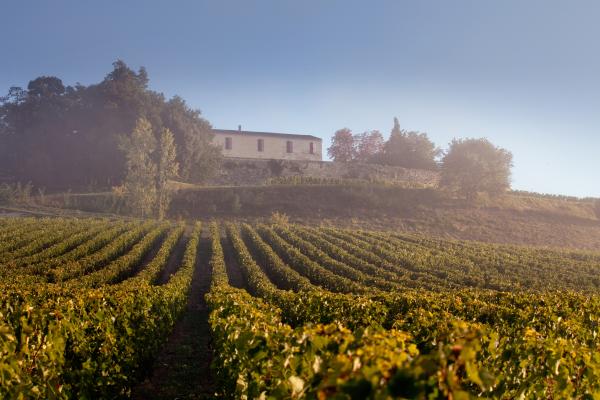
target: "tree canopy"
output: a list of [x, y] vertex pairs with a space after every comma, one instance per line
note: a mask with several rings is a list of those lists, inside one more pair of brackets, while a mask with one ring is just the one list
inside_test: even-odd
[[126, 160], [126, 171], [123, 183], [128, 197], [128, 205], [133, 213], [143, 217], [152, 215], [157, 199], [157, 175], [158, 170], [154, 157], [156, 150], [157, 142], [153, 134], [151, 124], [145, 118], [140, 118], [137, 122], [135, 127], [130, 135], [121, 137], [120, 149], [124, 152]]
[[408, 131], [401, 129], [397, 118], [394, 118], [394, 125], [389, 138], [384, 146], [381, 160], [382, 164], [398, 166], [407, 168], [426, 169], [437, 169], [436, 158], [442, 153], [428, 137], [427, 134], [414, 131]]
[[333, 161], [342, 162], [349, 162], [354, 160], [356, 155], [355, 140], [351, 130], [346, 127], [335, 132], [333, 137], [331, 146], [327, 149], [329, 157], [331, 157]]
[[382, 153], [385, 143], [383, 136], [379, 131], [375, 130], [371, 131], [366, 131], [363, 133], [355, 136], [356, 146], [356, 159], [361, 162], [372, 162], [376, 161], [377, 157]]
[[152, 126], [148, 120], [141, 117], [130, 135], [120, 137], [120, 149], [124, 152], [126, 160], [126, 172], [123, 184], [124, 193], [127, 197], [127, 203], [132, 213], [143, 217], [155, 215], [160, 219], [164, 219], [170, 203], [171, 195], [168, 185], [169, 180], [174, 179], [178, 174], [179, 165], [176, 161], [176, 154], [173, 135], [168, 128], [163, 128], [159, 140], [155, 139]]
[[156, 182], [157, 194], [157, 217], [162, 220], [165, 216], [171, 200], [171, 191], [168, 185], [169, 180], [176, 178], [178, 176], [179, 166], [176, 160], [176, 149], [172, 132], [167, 128], [163, 128], [160, 138], [157, 150], [157, 178]]
[[400, 166], [405, 168], [424, 169], [434, 170], [438, 168], [436, 160], [442, 152], [428, 137], [426, 133], [402, 130], [397, 118], [394, 118], [394, 125], [389, 138], [386, 142], [378, 130], [367, 131], [353, 136], [351, 129], [346, 128], [338, 130], [332, 138], [332, 143], [328, 150], [328, 154], [334, 161], [343, 162], [349, 162], [354, 161], [387, 165]]
[[202, 117], [199, 111], [191, 109], [180, 97], [165, 99], [164, 95], [148, 88], [149, 79], [146, 70], [142, 67], [136, 72], [120, 60], [113, 63], [113, 69], [101, 82], [87, 86], [79, 84], [66, 87], [58, 77], [43, 76], [30, 81], [26, 89], [11, 87], [6, 96], [0, 98], [0, 173], [11, 176], [18, 181], [31, 182], [35, 185], [55, 189], [116, 186], [124, 181], [126, 170], [126, 157], [119, 149], [119, 137], [133, 132], [139, 118], [145, 118], [152, 127], [152, 135], [158, 141], [164, 128], [172, 132], [176, 151], [176, 160], [180, 167], [180, 175], [183, 180], [202, 181], [217, 168], [220, 157], [220, 149], [211, 144], [212, 136], [210, 123]]
[[450, 144], [449, 149], [443, 158], [441, 181], [441, 186], [463, 195], [468, 199], [472, 199], [480, 192], [485, 192], [491, 194], [499, 194], [509, 189], [512, 163], [512, 155], [509, 151], [495, 146], [489, 140], [483, 138], [479, 139], [454, 139]]

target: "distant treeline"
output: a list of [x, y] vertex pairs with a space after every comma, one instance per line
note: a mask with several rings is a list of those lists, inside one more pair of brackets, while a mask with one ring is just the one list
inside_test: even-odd
[[516, 195], [520, 195], [528, 197], [546, 198], [551, 199], [568, 201], [587, 202], [596, 202], [600, 204], [600, 198], [592, 197], [581, 197], [562, 195], [543, 193], [532, 192], [523, 190], [513, 190], [512, 193]]
[[215, 169], [221, 156], [220, 150], [211, 144], [212, 135], [210, 123], [201, 117], [200, 112], [189, 108], [179, 96], [167, 100], [164, 95], [148, 89], [148, 77], [144, 68], [134, 71], [121, 61], [113, 63], [113, 69], [99, 84], [66, 86], [59, 78], [50, 76], [39, 77], [29, 82], [27, 88], [11, 87], [6, 96], [0, 98], [0, 175], [11, 177], [14, 181], [29, 182], [36, 186], [53, 189], [80, 188], [84, 187], [107, 188], [121, 184], [125, 173], [125, 157], [119, 147], [121, 138], [130, 134], [139, 118], [144, 118], [150, 122], [157, 138], [164, 128], [168, 128], [173, 134], [177, 151], [180, 178], [190, 181], [201, 181]]
[[387, 141], [378, 130], [367, 131], [356, 135], [348, 128], [339, 129], [333, 136], [331, 145], [327, 150], [332, 160], [340, 162], [351, 162], [356, 161], [360, 162], [431, 170], [437, 170], [439, 166], [436, 159], [444, 153], [431, 141], [425, 133], [401, 129], [398, 119], [394, 117], [394, 126]]

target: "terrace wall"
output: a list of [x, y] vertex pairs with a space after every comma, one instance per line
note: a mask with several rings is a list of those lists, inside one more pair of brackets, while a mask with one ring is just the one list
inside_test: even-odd
[[425, 187], [436, 187], [439, 181], [439, 173], [435, 171], [421, 170], [371, 164], [353, 163], [341, 163], [326, 161], [268, 160], [244, 159], [224, 159], [222, 166], [217, 174], [208, 184], [215, 185], [256, 185], [263, 184], [271, 178], [297, 176], [330, 179], [355, 179], [393, 182]]

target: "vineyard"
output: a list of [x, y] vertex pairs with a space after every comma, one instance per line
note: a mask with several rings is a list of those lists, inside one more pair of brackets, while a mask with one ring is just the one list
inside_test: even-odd
[[[387, 399], [391, 398], [448, 399], [488, 398], [509, 399], [567, 398], [600, 399], [600, 352], [598, 338], [600, 317], [600, 253], [488, 244], [431, 238], [423, 235], [302, 226], [293, 224], [199, 223], [67, 218], [0, 218], [0, 398], [130, 398], [139, 382], [146, 378], [157, 356], [185, 311], [190, 296], [206, 296], [211, 340], [210, 349], [215, 380], [211, 395], [227, 398]], [[193, 279], [204, 280], [207, 294], [193, 291]], [[197, 273], [204, 263], [207, 271]]]

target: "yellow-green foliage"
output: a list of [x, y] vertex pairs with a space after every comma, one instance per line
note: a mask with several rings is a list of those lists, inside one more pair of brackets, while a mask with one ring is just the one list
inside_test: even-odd
[[[212, 222], [209, 227], [210, 241], [210, 291], [207, 296], [218, 394], [228, 398], [387, 399], [396, 398], [591, 399], [600, 397], [600, 358], [598, 354], [598, 330], [600, 326], [600, 254], [435, 239], [421, 235], [295, 226], [288, 223], [270, 226]], [[132, 384], [139, 380], [186, 306], [200, 240], [201, 224], [196, 223], [188, 236], [185, 225], [155, 222], [61, 219], [0, 220], [0, 398], [127, 398]], [[158, 279], [181, 240], [187, 240], [180, 267], [160, 286]], [[228, 272], [238, 268], [247, 291], [230, 286]], [[226, 235], [227, 246], [222, 246], [222, 230]], [[233, 252], [226, 258], [223, 247]]]
[[[17, 263], [1, 264], [0, 269], [6, 276], [0, 287], [0, 398], [80, 399], [113, 398], [127, 396], [132, 385], [160, 347], [187, 303], [187, 294], [195, 264], [201, 225], [196, 225], [188, 243], [180, 268], [163, 286], [153, 286], [153, 280], [164, 265], [183, 231], [183, 227], [152, 223], [126, 225], [127, 232], [134, 232], [138, 241], [127, 245], [132, 236], [113, 234], [113, 240], [106, 245], [113, 260], [86, 278], [74, 278], [67, 286], [38, 281], [32, 283], [26, 273], [28, 261], [40, 262], [26, 254]], [[164, 233], [164, 237], [154, 259], [145, 266], [149, 269], [130, 279], [122, 280], [131, 269], [139, 265], [141, 259]], [[111, 231], [111, 223], [106, 221], [70, 220], [74, 232], [80, 226], [104, 224], [107, 231]], [[57, 255], [70, 260], [68, 248], [76, 245], [65, 237], [64, 255]], [[58, 220], [42, 221], [38, 224], [60, 227], [66, 221]], [[48, 268], [62, 268], [62, 263], [49, 263]], [[14, 273], [15, 268], [22, 268], [22, 274]], [[6, 224], [8, 230], [19, 229]], [[122, 230], [124, 225], [117, 223], [118, 230]], [[98, 288], [88, 288], [92, 282]], [[0, 220], [0, 231], [5, 228]], [[87, 246], [85, 241], [78, 246]], [[36, 222], [29, 227], [35, 229]]]
[[[244, 224], [241, 237], [235, 225], [228, 224], [227, 231], [250, 289], [259, 299], [228, 285], [224, 279], [214, 284], [208, 298], [212, 311], [210, 320], [215, 342], [215, 365], [224, 395], [236, 398], [366, 398], [377, 399], [400, 398], [596, 398], [600, 393], [600, 360], [597, 356], [597, 330], [600, 325], [600, 300], [595, 283], [580, 277], [567, 277], [567, 273], [596, 274], [600, 255], [591, 253], [552, 251], [429, 239], [416, 235], [346, 231], [329, 228], [309, 229], [293, 226], [259, 227], [258, 231]], [[393, 276], [405, 287], [401, 290], [380, 291], [375, 282], [361, 282], [364, 292], [359, 295], [329, 292], [315, 269], [310, 283], [297, 292], [282, 290], [276, 286], [298, 286], [283, 277], [312, 273], [299, 261], [308, 261], [308, 254], [312, 263], [333, 267], [332, 258], [372, 275]], [[362, 277], [339, 268], [334, 274], [357, 283]]]

